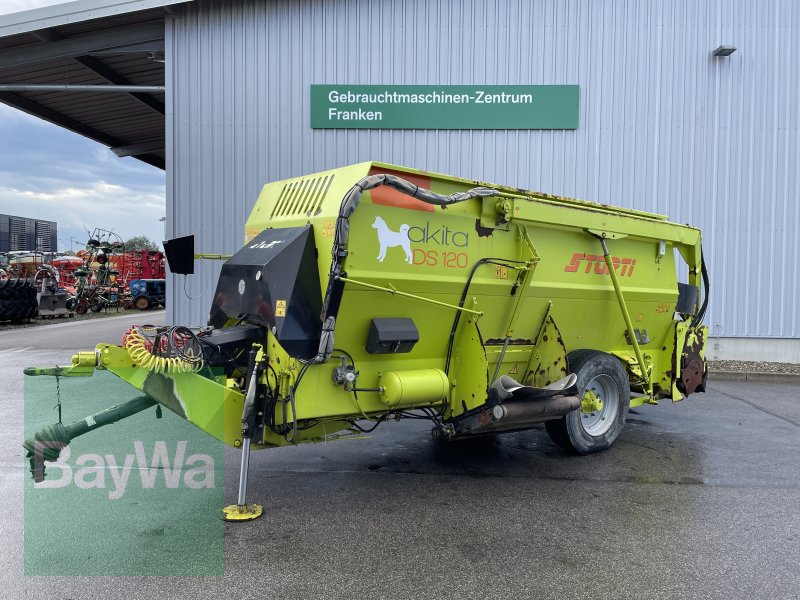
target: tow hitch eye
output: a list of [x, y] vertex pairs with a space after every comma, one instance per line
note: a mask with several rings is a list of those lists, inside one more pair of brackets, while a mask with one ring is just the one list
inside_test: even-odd
[[589, 414], [602, 410], [603, 406], [602, 400], [598, 397], [596, 393], [588, 389], [584, 394], [582, 400], [581, 405], [582, 413]]
[[90, 351], [82, 351], [77, 354], [72, 356], [71, 362], [74, 367], [96, 367], [100, 365], [100, 354], [99, 350], [94, 350]]

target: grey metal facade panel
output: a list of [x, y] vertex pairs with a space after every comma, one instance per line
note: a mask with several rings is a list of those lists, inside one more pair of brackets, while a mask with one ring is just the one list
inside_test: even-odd
[[[714, 336], [800, 337], [800, 318], [792, 300], [800, 293], [798, 266], [800, 219], [800, 52], [800, 3], [790, 0], [709, 0], [666, 2], [659, 0], [584, 2], [576, 0], [438, 0], [226, 1], [198, 0], [167, 25], [168, 72], [168, 208], [173, 234], [198, 234], [198, 250], [230, 253], [241, 243], [245, 219], [263, 183], [354, 162], [378, 160], [657, 212], [701, 227], [713, 286], [708, 321]], [[580, 84], [580, 127], [574, 131], [379, 131], [311, 130], [309, 122], [309, 87], [311, 83], [438, 84]], [[210, 289], [201, 299], [189, 302], [175, 285], [173, 319], [198, 324], [205, 320], [218, 268], [201, 264], [200, 275], [187, 283], [190, 296]], [[712, 51], [721, 44], [734, 44], [738, 50], [729, 58], [713, 58]]]

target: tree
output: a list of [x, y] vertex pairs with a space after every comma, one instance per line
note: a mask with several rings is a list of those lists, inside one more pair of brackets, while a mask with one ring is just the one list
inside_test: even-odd
[[143, 250], [156, 251], [160, 249], [159, 244], [147, 237], [142, 235], [143, 236], [134, 236], [125, 242], [125, 247], [126, 251], [138, 251]]

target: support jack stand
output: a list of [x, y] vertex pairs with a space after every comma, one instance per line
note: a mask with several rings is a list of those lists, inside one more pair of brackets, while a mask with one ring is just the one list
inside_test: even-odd
[[248, 378], [249, 382], [243, 408], [242, 421], [242, 427], [243, 439], [237, 504], [228, 505], [223, 510], [223, 517], [225, 521], [249, 521], [260, 517], [263, 513], [263, 506], [258, 504], [247, 504], [246, 500], [251, 441], [255, 427], [255, 408], [257, 381], [259, 370], [256, 363], [257, 352], [254, 347], [249, 354]]
[[246, 504], [246, 498], [251, 438], [244, 438], [243, 442], [242, 457], [240, 471], [239, 487], [237, 504], [233, 504], [226, 506], [223, 510], [224, 520], [233, 522], [253, 520], [263, 515], [263, 506], [259, 504]]

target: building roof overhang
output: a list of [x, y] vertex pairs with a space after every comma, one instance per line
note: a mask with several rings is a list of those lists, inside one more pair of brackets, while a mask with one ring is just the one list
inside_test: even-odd
[[0, 16], [0, 102], [85, 136], [107, 146], [119, 156], [131, 156], [161, 169], [165, 169], [165, 18], [189, 0], [80, 0], [43, 8]]

